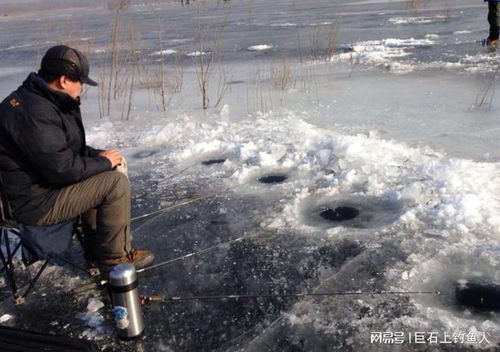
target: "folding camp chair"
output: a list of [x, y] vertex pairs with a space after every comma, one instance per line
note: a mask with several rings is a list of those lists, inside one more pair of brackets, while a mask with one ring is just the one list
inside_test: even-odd
[[[31, 291], [50, 261], [56, 258], [77, 268], [85, 272], [91, 276], [99, 275], [99, 270], [95, 267], [87, 269], [65, 258], [63, 254], [69, 247], [74, 236], [78, 239], [84, 251], [87, 258], [89, 251], [84, 239], [83, 233], [78, 225], [77, 219], [67, 221], [59, 224], [47, 226], [36, 226], [17, 223], [13, 216], [8, 200], [3, 189], [0, 175], [0, 257], [3, 267], [0, 271], [0, 273], [4, 272], [9, 286], [14, 296], [15, 305], [24, 303], [25, 299]], [[14, 263], [14, 259], [20, 248], [22, 252], [22, 261], [27, 266], [39, 260], [44, 260], [44, 262], [36, 274], [33, 279], [29, 280], [28, 287], [21, 293], [18, 288], [15, 271]]]

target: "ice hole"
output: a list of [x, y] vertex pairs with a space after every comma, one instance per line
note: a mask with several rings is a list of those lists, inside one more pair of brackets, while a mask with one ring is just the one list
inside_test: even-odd
[[353, 207], [347, 206], [339, 206], [334, 209], [328, 208], [322, 210], [319, 214], [322, 218], [329, 221], [336, 222], [348, 220], [355, 218], [360, 214], [359, 210]]
[[264, 176], [258, 179], [259, 182], [266, 184], [275, 184], [284, 182], [288, 177], [285, 175], [267, 175], [269, 176]]
[[142, 159], [150, 157], [158, 153], [160, 151], [156, 150], [145, 150], [138, 152], [134, 154], [134, 157], [138, 159]]
[[482, 279], [478, 280], [476, 279], [471, 281], [459, 282], [457, 285], [455, 291], [455, 295], [458, 302], [464, 306], [475, 308], [481, 310], [486, 310], [488, 311], [500, 309], [500, 286], [499, 284]]
[[215, 164], [219, 164], [223, 163], [228, 159], [224, 159], [220, 158], [222, 159], [212, 159], [204, 161], [203, 161], [200, 163], [207, 166]]

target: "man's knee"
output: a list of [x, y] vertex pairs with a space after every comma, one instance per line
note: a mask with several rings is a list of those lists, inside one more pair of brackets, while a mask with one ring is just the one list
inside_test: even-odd
[[127, 176], [120, 172], [114, 171], [109, 171], [102, 173], [103, 182], [104, 182], [110, 186], [110, 191], [108, 195], [112, 197], [122, 197], [124, 196], [130, 198], [131, 194], [131, 190], [129, 181]]

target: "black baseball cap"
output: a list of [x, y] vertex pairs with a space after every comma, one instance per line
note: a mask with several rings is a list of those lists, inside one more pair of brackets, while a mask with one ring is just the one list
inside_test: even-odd
[[84, 83], [93, 86], [99, 85], [89, 77], [89, 64], [87, 59], [84, 54], [77, 50], [64, 45], [58, 45], [48, 49], [41, 61], [41, 68], [40, 70], [46, 73], [56, 75], [65, 75], [76, 81], [79, 80]]

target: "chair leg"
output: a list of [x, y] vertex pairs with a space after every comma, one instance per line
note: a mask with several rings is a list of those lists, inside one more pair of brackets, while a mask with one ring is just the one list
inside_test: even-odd
[[21, 301], [18, 303], [16, 300], [16, 304], [20, 304], [24, 303], [24, 301], [33, 288], [36, 283], [47, 266], [52, 258], [52, 256], [49, 256], [45, 261], [35, 276], [31, 281], [30, 279], [29, 285], [25, 292], [21, 296]]
[[63, 258], [59, 257], [60, 258], [67, 263], [88, 273], [91, 277], [95, 277], [100, 275], [100, 271], [95, 264], [94, 259], [92, 256], [92, 252], [86, 240], [85, 241], [85, 236], [80, 226], [77, 226], [81, 219], [78, 219], [77, 224], [74, 230], [74, 234], [81, 246], [84, 252], [84, 256], [91, 268], [86, 269], [76, 265], [68, 261]]
[[[87, 273], [89, 276], [94, 277], [100, 275], [99, 269], [95, 268], [87, 269], [59, 255], [52, 254], [47, 257], [42, 265], [38, 270], [34, 278], [29, 280], [28, 286], [22, 294], [17, 286], [14, 270], [13, 257], [20, 248], [26, 249], [20, 241], [12, 251], [12, 246], [9, 240], [9, 231], [19, 231], [16, 229], [10, 229], [2, 227], [0, 235], [0, 243], [6, 250], [0, 250], [0, 259], [3, 265], [3, 267], [0, 273], [4, 271], [9, 285], [14, 297], [14, 302], [16, 305], [23, 304], [27, 296], [33, 291], [34, 287], [51, 260], [57, 258], [74, 267]], [[86, 253], [89, 251], [85, 243], [83, 233], [75, 228], [75, 234]], [[23, 262], [25, 259], [23, 250]], [[26, 261], [25, 265], [30, 265]]]
[[4, 243], [6, 254], [3, 253], [3, 250], [0, 250], [0, 258], [2, 262], [3, 266], [3, 270], [4, 270], [12, 292], [15, 298], [19, 297], [18, 296], [18, 292], [15, 278], [14, 267], [12, 259], [13, 256], [18, 249], [20, 244], [11, 252], [9, 237], [8, 239], [8, 234], [9, 230], [2, 227], [0, 237], [0, 245]]
[[[21, 246], [21, 242], [18, 242], [14, 248], [14, 249], [11, 254], [12, 257], [14, 257]], [[0, 275], [1, 274], [8, 269], [7, 268], [5, 264], [4, 265], [0, 271]], [[2, 256], [7, 262], [7, 259], [3, 253], [2, 251], [0, 254], [0, 256]], [[4, 260], [2, 260], [2, 263], [4, 263]], [[2, 238], [3, 236], [3, 231], [2, 233]], [[2, 242], [0, 239], [0, 243]]]
[[60, 255], [55, 255], [57, 258], [70, 265], [77, 269], [78, 269], [90, 275], [91, 276], [96, 276], [92, 274], [92, 269], [94, 268], [88, 269], [73, 262]]

